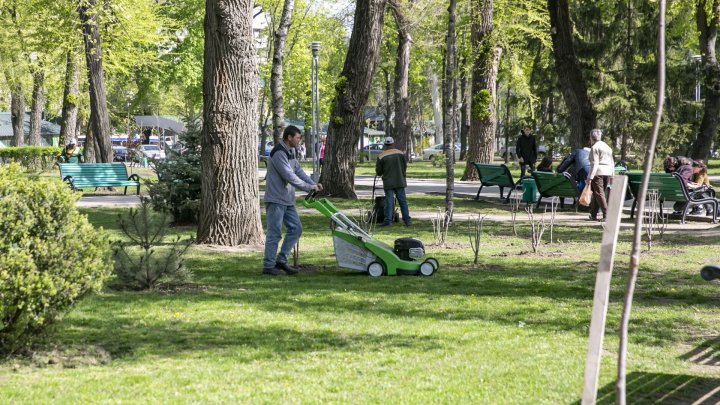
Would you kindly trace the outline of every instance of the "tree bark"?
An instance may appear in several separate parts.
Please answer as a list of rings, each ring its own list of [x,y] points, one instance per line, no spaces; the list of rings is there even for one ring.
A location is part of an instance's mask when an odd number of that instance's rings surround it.
[[[408,161],[410,157],[410,149],[412,133],[410,123],[410,103],[408,86],[409,80],[409,74],[410,52],[412,40],[410,33],[410,23],[404,14],[399,0],[390,0],[389,4],[396,23],[398,34],[398,44],[396,56],[394,87],[394,102],[395,106],[394,127],[393,131],[395,139],[396,148],[404,152]]]
[[[14,146],[24,146],[25,144],[24,124],[25,112],[25,102],[22,85],[18,82],[11,86],[11,118],[13,133],[13,142]]]
[[[443,142],[443,136],[442,127],[443,129],[441,103],[437,80],[437,76],[428,64],[427,72],[431,96],[431,101],[435,126],[434,143],[439,144]]]
[[[454,210],[454,165],[455,161],[454,156],[455,114],[455,89],[456,51],[455,38],[456,0],[450,0],[448,11],[448,27],[446,39],[446,45],[443,78],[443,127],[446,169],[446,212],[448,216],[451,216]]]
[[[463,72],[461,75],[461,79],[460,92],[462,100],[461,107],[461,116],[460,139],[460,148],[461,146],[460,160],[466,160],[467,158],[468,141],[470,129],[471,99],[471,88],[468,76],[463,68]]]
[[[561,90],[569,115],[571,131],[570,138],[571,149],[579,148],[588,145],[589,132],[596,126],[596,111],[589,97],[586,84],[576,58],[573,44],[571,23],[568,6],[568,0],[547,0],[551,26],[551,34],[556,70]]]
[[[384,74],[385,82],[385,104],[384,131],[387,136],[394,136],[394,131],[393,126],[391,120],[393,103],[392,96],[391,75],[389,69],[381,68]]]
[[[104,74],[102,62],[102,50],[97,15],[95,10],[97,0],[83,0],[78,7],[78,11],[82,25],[85,49],[85,55],[88,71],[90,103],[90,120],[98,154],[96,160],[103,163],[112,162],[111,133],[104,83]]]
[[[377,63],[382,35],[386,0],[357,0],[354,18],[354,24],[342,73],[336,85],[336,95],[330,119],[321,180],[327,194],[343,198],[357,198],[354,189],[354,166],[356,161],[357,147],[361,133],[359,129],[364,119],[364,108],[367,102],[373,75]]]
[[[41,146],[41,122],[45,103],[44,82],[45,77],[43,72],[39,67],[39,70],[33,74],[33,89],[30,121],[29,130],[29,144],[33,146]]]
[[[202,132],[201,151],[202,194],[198,230],[199,243],[233,246],[244,244],[260,244],[264,241],[261,219],[257,170],[258,157],[256,151],[258,80],[259,75],[252,26],[253,0],[207,0],[204,26],[205,36],[203,98],[204,104],[203,111],[204,123]]]
[[[88,123],[86,137],[86,141],[84,145],[84,159],[86,163],[97,163],[97,150],[95,138],[93,132],[93,127],[90,121]]]
[[[720,15],[720,1],[713,0],[710,21],[708,21],[708,15],[706,11],[706,0],[698,0],[696,7],[696,18],[704,76],[703,86],[705,97],[704,110],[698,134],[691,151],[691,157],[695,159],[707,159],[710,154],[712,143],[717,134],[718,120],[718,115],[720,111],[720,85],[716,84],[720,81],[720,66],[717,60],[715,47],[718,34],[718,23]]]
[[[295,0],[285,0],[279,25],[274,35],[274,50],[272,62],[271,77],[271,86],[273,118],[273,138],[276,145],[282,138],[282,134],[285,125],[284,120],[283,89],[283,64],[287,35],[291,22],[294,5]]]
[[[75,138],[77,125],[77,118],[78,108],[76,103],[77,99],[79,84],[79,68],[73,51],[68,51],[66,57],[66,70],[63,97],[62,118],[59,142],[60,146],[65,146],[68,139]]]
[[[474,9],[474,15],[472,21],[471,41],[474,55],[474,61],[472,71],[472,82],[473,96],[471,102],[471,118],[469,138],[468,162],[492,163],[495,150],[495,132],[497,121],[497,85],[496,87],[501,50],[496,44],[493,34],[493,0],[483,0],[481,10]],[[462,179],[475,181],[479,178],[475,165],[467,164]]]

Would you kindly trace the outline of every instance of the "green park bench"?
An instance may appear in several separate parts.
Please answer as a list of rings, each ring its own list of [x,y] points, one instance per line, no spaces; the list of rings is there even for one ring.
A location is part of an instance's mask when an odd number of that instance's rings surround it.
[[[139,195],[140,187],[140,177],[136,174],[128,176],[126,166],[122,163],[59,163],[60,175],[63,181],[67,183],[74,191],[85,188],[112,187],[125,187],[125,195],[127,192],[127,187],[136,187]]]
[[[713,214],[713,223],[717,221],[718,201],[715,197],[699,198],[693,198],[685,186],[681,178],[676,173],[650,173],[648,185],[648,191],[653,190],[657,191],[661,202],[660,207],[660,213],[663,214],[663,207],[662,202],[668,201],[685,203],[682,210],[680,223],[685,223],[686,216],[689,209],[695,206],[709,203],[716,205]],[[626,172],[625,175],[628,176],[628,187],[634,199],[630,214],[630,219],[634,216],[643,173],[641,172]]]
[[[536,170],[531,175],[535,181],[540,198],[538,199],[536,208],[539,208],[541,202],[543,197],[551,198],[552,197],[558,197],[559,199],[561,208],[564,208],[564,198],[571,198],[573,201],[573,206],[577,207],[577,200],[580,194],[578,190],[577,184],[573,177],[567,172],[559,174],[544,172],[540,172]]]
[[[473,162],[478,172],[481,185],[480,186],[476,195],[475,199],[478,200],[482,189],[486,186],[498,186],[500,190],[500,197],[504,198],[503,193],[505,186],[510,188],[505,201],[508,203],[512,190],[517,184],[513,179],[512,175],[507,167],[503,164],[498,165],[494,164],[485,164]]]

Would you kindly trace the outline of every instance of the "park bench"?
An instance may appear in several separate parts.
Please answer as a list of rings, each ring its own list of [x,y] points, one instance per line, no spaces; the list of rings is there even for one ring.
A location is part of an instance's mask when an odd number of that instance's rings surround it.
[[[481,184],[475,198],[477,201],[484,186],[498,186],[500,190],[500,197],[504,199],[503,191],[506,186],[510,188],[505,201],[508,202],[513,188],[517,186],[508,168],[503,164],[498,165],[494,164],[485,164],[473,162],[478,172]]]
[[[577,201],[579,194],[577,184],[573,177],[568,173],[555,174],[547,172],[539,172],[537,170],[531,173],[535,181],[540,198],[538,199],[536,208],[539,208],[541,202],[543,197],[559,197],[560,205],[564,209],[564,198],[571,198],[573,201],[573,206],[577,207]]]
[[[81,189],[93,187],[125,187],[125,195],[127,192],[127,187],[136,187],[138,195],[140,190],[140,178],[136,173],[128,177],[126,166],[122,163],[86,163],[82,164],[74,163],[59,163],[60,175],[63,181],[67,183],[75,191]]]
[[[715,197],[699,198],[693,198],[684,184],[681,178],[675,173],[651,173],[648,185],[648,191],[655,190],[658,192],[658,196],[661,202],[660,207],[660,214],[663,215],[663,206],[662,202],[668,201],[685,203],[681,213],[681,218],[680,223],[684,223],[689,209],[695,206],[709,203],[716,205],[713,214],[713,223],[717,221],[718,201]],[[631,220],[634,215],[637,203],[637,198],[642,179],[643,172],[626,172],[625,175],[628,176],[628,187],[634,198],[630,214]]]

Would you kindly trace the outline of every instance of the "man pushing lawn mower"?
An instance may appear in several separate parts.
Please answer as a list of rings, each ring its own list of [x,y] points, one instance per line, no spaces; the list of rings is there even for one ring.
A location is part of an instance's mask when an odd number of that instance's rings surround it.
[[[295,187],[308,192],[322,191],[322,186],[315,183],[302,169],[296,158],[296,153],[295,149],[301,140],[301,132],[296,126],[288,126],[283,133],[283,139],[271,151],[267,166],[266,185],[264,200],[266,204],[266,239],[263,266],[263,274],[276,276],[297,274],[297,270],[288,265],[288,256],[302,234],[302,226],[295,205]],[[286,234],[279,252],[277,248],[282,236],[281,231],[284,222],[286,229]]]

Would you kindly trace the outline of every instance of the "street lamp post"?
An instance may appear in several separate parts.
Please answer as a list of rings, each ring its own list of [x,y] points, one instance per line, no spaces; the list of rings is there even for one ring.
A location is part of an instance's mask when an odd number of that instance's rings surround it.
[[[311,106],[312,124],[310,145],[312,146],[313,168],[312,178],[316,183],[319,179],[320,175],[320,170],[319,153],[320,149],[319,138],[320,129],[319,108],[318,68],[318,55],[320,47],[320,42],[311,42],[310,46],[312,54],[311,77]]]

